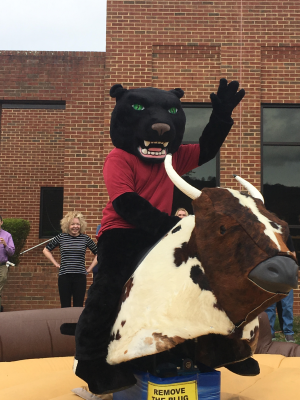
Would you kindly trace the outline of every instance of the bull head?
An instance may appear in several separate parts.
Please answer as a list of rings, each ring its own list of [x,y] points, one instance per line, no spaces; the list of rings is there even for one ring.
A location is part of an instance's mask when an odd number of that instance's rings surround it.
[[[289,232],[287,223],[281,220],[277,216],[266,210],[263,204],[264,200],[259,191],[250,183],[239,177],[235,176],[238,181],[250,192],[251,197],[234,190],[218,188],[198,190],[192,187],[175,173],[172,167],[172,156],[168,155],[165,161],[166,171],[173,183],[182,191],[193,199],[193,205],[195,216],[195,228],[192,235],[196,244],[198,257],[204,270],[208,284],[218,301],[217,306],[223,309],[236,326],[243,326],[254,318],[262,311],[275,302],[285,297],[292,288],[297,288],[297,281],[298,266],[286,245]],[[187,258],[187,254],[181,254],[181,258]]]

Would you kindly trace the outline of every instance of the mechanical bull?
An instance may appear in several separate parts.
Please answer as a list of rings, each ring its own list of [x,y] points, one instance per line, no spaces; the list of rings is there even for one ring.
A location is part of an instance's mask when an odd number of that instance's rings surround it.
[[[251,196],[243,194],[235,190],[219,188],[205,189],[201,192],[189,185],[176,174],[171,165],[172,157],[168,155],[165,163],[168,174],[176,186],[193,199],[194,216],[184,218],[146,254],[134,273],[125,285],[118,315],[112,331],[107,360],[111,365],[129,361],[136,367],[149,370],[152,361],[147,356],[156,354],[161,363],[189,357],[198,365],[203,364],[213,368],[225,366],[234,372],[244,375],[253,375],[259,373],[259,367],[248,362],[254,352],[258,337],[258,314],[275,302],[285,297],[290,290],[297,287],[298,265],[286,245],[289,232],[287,224],[265,209],[261,194],[251,185],[244,181]]]

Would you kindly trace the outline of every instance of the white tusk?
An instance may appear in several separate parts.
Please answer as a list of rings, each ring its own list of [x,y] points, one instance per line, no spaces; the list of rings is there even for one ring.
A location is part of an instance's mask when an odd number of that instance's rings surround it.
[[[169,177],[176,187],[184,193],[189,197],[194,200],[200,196],[202,192],[199,190],[190,185],[177,174],[172,165],[172,154],[168,154],[165,158],[164,162],[166,171]]]
[[[262,195],[252,184],[240,177],[236,175],[233,175],[235,179],[243,185],[248,191],[252,197],[259,199],[264,203],[264,199]]]

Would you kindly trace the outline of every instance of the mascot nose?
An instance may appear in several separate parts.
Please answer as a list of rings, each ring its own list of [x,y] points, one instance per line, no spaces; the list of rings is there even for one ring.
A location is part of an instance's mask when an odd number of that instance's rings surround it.
[[[157,124],[153,124],[152,127],[153,130],[157,131],[160,136],[164,134],[166,132],[170,130],[170,126],[168,124],[160,123],[155,123]]]
[[[293,289],[298,288],[298,266],[295,261],[290,258],[282,256],[275,256],[261,263],[254,268],[248,275],[249,279],[264,289],[270,292],[277,293],[286,293]]]

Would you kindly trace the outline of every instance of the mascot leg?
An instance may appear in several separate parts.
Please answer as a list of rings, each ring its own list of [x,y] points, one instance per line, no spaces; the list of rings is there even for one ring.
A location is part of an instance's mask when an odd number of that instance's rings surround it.
[[[133,229],[113,229],[103,232],[98,243],[98,256],[99,270],[94,284],[90,287],[86,303],[77,325],[75,334],[76,340],[76,353],[74,367],[75,374],[88,383],[90,391],[96,394],[102,394],[122,390],[135,384],[136,380],[127,364],[110,365],[106,363],[107,350],[110,339],[110,332],[117,314],[122,290],[124,285],[133,272],[140,252],[154,244],[158,239],[139,230]]]

